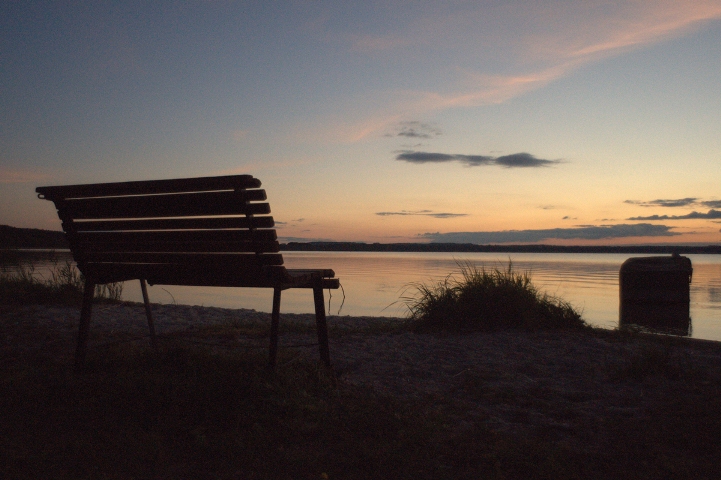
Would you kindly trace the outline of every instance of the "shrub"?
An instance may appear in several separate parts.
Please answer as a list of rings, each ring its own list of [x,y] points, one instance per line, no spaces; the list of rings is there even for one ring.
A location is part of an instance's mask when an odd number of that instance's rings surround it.
[[[462,279],[458,281],[452,274],[436,284],[415,283],[408,286],[416,291],[414,295],[402,295],[401,299],[409,310],[409,319],[412,326],[419,330],[473,331],[512,328],[574,328],[587,326],[580,315],[568,302],[541,292],[533,285],[528,272],[519,273],[514,271],[510,262],[506,270],[493,269],[489,271],[484,268],[478,269],[472,262],[458,263]]]

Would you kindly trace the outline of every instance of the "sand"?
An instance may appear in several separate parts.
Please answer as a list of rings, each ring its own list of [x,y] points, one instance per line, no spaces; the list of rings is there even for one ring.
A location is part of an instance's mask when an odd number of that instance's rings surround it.
[[[339,388],[370,388],[379,394],[413,402],[429,402],[446,411],[460,429],[483,425],[495,431],[521,435],[533,435],[597,449],[613,441],[609,433],[588,437],[605,422],[650,421],[659,408],[700,388],[721,390],[721,342],[606,331],[510,331],[461,335],[418,334],[385,327],[402,319],[329,316],[330,353]],[[6,367],[29,356],[50,355],[72,361],[79,309],[60,306],[0,307],[2,346],[0,359]],[[267,348],[268,337],[257,333],[244,334],[242,329],[218,328],[218,335],[198,335],[200,325],[268,325],[270,313],[181,305],[153,305],[156,326],[160,339],[182,339],[228,349]],[[142,304],[101,304],[94,307],[88,355],[102,355],[103,349],[115,342],[149,343],[146,321]],[[278,369],[300,360],[317,361],[318,355],[314,329],[301,327],[314,325],[314,315],[281,314],[281,355]]]

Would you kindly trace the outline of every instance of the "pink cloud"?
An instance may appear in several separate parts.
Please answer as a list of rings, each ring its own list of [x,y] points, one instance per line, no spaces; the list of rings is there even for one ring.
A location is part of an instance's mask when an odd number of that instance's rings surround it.
[[[637,46],[652,44],[682,34],[701,26],[704,22],[721,18],[721,4],[718,0],[708,1],[677,1],[658,0],[656,1],[629,2],[598,16],[596,20],[591,22],[583,22],[575,29],[571,29],[571,37],[565,48],[560,48],[559,54],[566,57],[594,57],[598,55],[611,54],[615,51]]]
[[[351,119],[328,119],[319,138],[334,138],[338,141],[356,142],[378,134],[392,122],[453,108],[474,107],[502,103],[547,85],[570,74],[582,66],[638,48],[680,36],[703,26],[705,22],[721,18],[721,0],[680,1],[676,0],[639,0],[623,2],[580,1],[574,2],[534,2],[519,8],[508,5],[490,6],[439,7],[431,14],[418,16],[386,33],[354,37],[350,39],[351,50],[370,54],[415,47],[437,53],[463,51],[468,60],[448,71],[448,79],[443,90],[426,90],[409,88],[403,91],[389,91],[370,93],[362,103],[366,112]],[[487,64],[501,65],[502,73],[480,70]],[[306,134],[308,126],[301,128]],[[328,125],[333,134],[326,131]]]

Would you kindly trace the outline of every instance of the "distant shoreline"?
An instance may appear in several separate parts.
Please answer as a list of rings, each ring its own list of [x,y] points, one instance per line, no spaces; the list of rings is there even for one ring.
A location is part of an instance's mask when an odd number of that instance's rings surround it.
[[[538,244],[522,245],[496,244],[487,245],[452,243],[375,243],[353,242],[289,242],[280,244],[280,251],[329,251],[362,252],[480,252],[507,253],[593,253],[638,254],[721,254],[721,245],[634,245],[612,246],[567,246]],[[42,249],[61,250],[69,248],[63,232],[37,229],[21,228],[0,225],[0,250]]]
[[[700,246],[678,245],[644,245],[622,246],[570,246],[548,245],[505,245],[501,244],[487,245],[448,243],[374,243],[370,244],[358,242],[311,242],[305,243],[292,242],[280,245],[280,251],[335,251],[358,252],[477,252],[512,253],[596,253],[637,254],[721,254],[721,245],[704,245]]]

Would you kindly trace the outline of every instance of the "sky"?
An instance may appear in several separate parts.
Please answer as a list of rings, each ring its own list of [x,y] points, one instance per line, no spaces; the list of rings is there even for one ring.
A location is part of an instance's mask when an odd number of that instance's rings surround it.
[[[53,204],[36,198],[36,186],[241,174],[257,176],[266,190],[281,241],[536,243],[567,245],[712,244],[721,243],[721,0],[565,1],[289,1],[148,1],[0,2],[0,225],[61,230]]]

